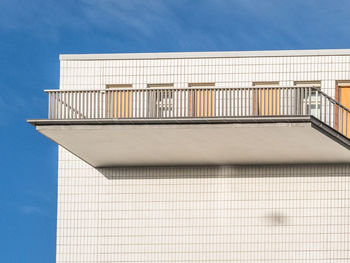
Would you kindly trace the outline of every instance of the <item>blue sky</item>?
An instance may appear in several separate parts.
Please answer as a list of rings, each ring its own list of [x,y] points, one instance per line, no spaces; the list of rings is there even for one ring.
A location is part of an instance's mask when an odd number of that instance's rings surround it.
[[[46,118],[47,110],[47,98],[44,89],[57,89],[59,84],[59,67],[58,54],[63,53],[102,53],[135,52],[252,50],[297,49],[350,48],[350,21],[349,17],[350,1],[346,0],[329,1],[319,0],[122,0],[0,0],[0,143],[1,149],[0,218],[0,262],[54,262],[55,255],[57,175],[57,146],[33,130],[35,129],[24,121],[28,118]]]

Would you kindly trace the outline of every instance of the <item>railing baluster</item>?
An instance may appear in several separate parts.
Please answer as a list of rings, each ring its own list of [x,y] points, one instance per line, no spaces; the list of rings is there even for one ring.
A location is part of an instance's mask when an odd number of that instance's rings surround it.
[[[157,118],[161,118],[161,114],[160,110],[162,105],[161,99],[162,100],[161,98],[162,92],[157,90],[156,92],[157,94],[156,99],[157,97],[156,113],[157,111],[156,116]]]
[[[96,102],[97,93],[95,90],[92,94],[93,107],[92,114],[92,118],[95,119],[97,114],[96,115],[97,111],[96,113],[97,105],[97,100]]]
[[[318,95],[317,96],[319,100],[319,107],[318,105],[319,109],[319,118],[322,122],[322,97],[320,95],[318,91],[317,92]]]
[[[68,94],[68,99],[69,97],[68,102],[69,100],[68,109],[68,118],[71,119],[73,114],[74,108],[72,107],[73,103],[73,92],[69,91]]]
[[[63,106],[64,104],[64,111],[65,119],[70,119],[70,105],[71,105],[69,97],[70,92],[68,91],[67,91],[63,94],[65,94],[64,97]]]
[[[182,116],[182,102],[183,90],[179,89],[177,90],[178,102],[178,115],[175,117],[181,118]]]
[[[134,107],[135,113],[135,118],[140,118],[140,92],[141,92],[140,90],[136,90],[135,92],[135,96],[134,100],[135,108]]]
[[[51,106],[51,111],[50,113],[51,119],[55,119],[55,98],[54,93],[56,92],[50,92],[48,93],[51,98],[51,104],[50,108]]]
[[[166,118],[167,110],[167,91],[165,90],[161,90],[161,100],[162,104],[161,109],[161,118]]]
[[[57,93],[58,97],[58,102],[57,100],[59,115],[59,119],[63,119],[62,114],[62,105],[61,103],[62,99],[62,94],[64,93]]]
[[[327,123],[327,112],[326,101],[324,96],[321,96],[321,97],[323,101],[322,105],[323,111],[323,122],[326,123]]]
[[[228,105],[227,101],[228,103],[227,98],[227,89],[225,88],[223,89],[224,95],[225,109],[224,116],[227,117],[228,115]]]
[[[55,92],[55,101],[56,115],[56,119],[61,119],[60,115],[59,106],[60,92]]]
[[[167,115],[166,117],[170,118],[171,116],[170,107],[174,105],[171,105],[171,97],[170,99],[171,95],[171,91],[169,90],[165,91],[167,92],[167,99],[166,97],[167,103],[167,108],[166,106],[167,111]]]
[[[341,134],[344,134],[344,111],[342,107],[339,107],[341,112]]]
[[[309,107],[308,111],[308,115],[311,115],[312,99],[312,92],[311,88],[307,89],[309,90],[309,97],[308,95],[309,104],[308,109]]]
[[[62,115],[62,119],[65,119],[65,97],[66,93],[65,91],[61,93],[61,95],[60,106]]]
[[[231,117],[232,115],[232,89],[228,89],[229,99],[228,97],[229,103],[229,112],[228,116]]]
[[[83,103],[81,104],[83,104],[82,113],[82,117],[84,116],[85,118],[86,114],[86,103],[87,105],[86,100],[86,92],[84,91],[82,91],[82,99]]]
[[[346,137],[348,137],[348,112],[346,112],[346,119],[345,123],[346,125],[345,124],[346,130]]]
[[[246,117],[247,115],[247,91],[246,93],[247,89],[244,89],[244,113]]]
[[[290,88],[288,90],[288,105],[289,103],[288,111],[288,115],[292,115],[294,114],[293,107],[293,90],[294,89]]]
[[[267,101],[267,107],[266,112],[267,110],[266,114],[267,113],[266,115],[268,116],[271,115],[270,112],[271,101],[270,96],[270,88],[266,88],[267,99],[266,103]]]
[[[93,107],[92,112],[92,116],[93,114],[92,118],[95,119],[96,119],[97,113],[97,91],[94,91],[92,94]]]
[[[279,92],[277,88],[273,89],[276,91],[274,91],[275,97],[275,114],[274,114],[276,117],[279,113],[278,105],[279,103]]]
[[[110,118],[109,114],[110,108],[110,98],[109,100],[110,95],[110,91],[106,90],[108,91],[105,91],[104,96],[104,100],[105,98],[104,103],[103,113],[105,116],[105,118]]]
[[[308,88],[304,88],[304,99],[303,97],[304,104],[303,102],[304,106],[304,109],[303,112],[304,110],[303,114],[305,115],[309,115],[309,99],[310,93],[309,95],[309,90]]]
[[[101,106],[102,104],[100,100],[101,100],[101,92],[99,91],[97,91],[97,118],[102,118],[101,114],[100,116],[101,112]]]
[[[337,120],[338,131],[340,131],[340,124],[341,126],[340,122],[341,118],[340,113],[340,107],[337,106],[339,105],[333,104],[335,105],[338,117]]]
[[[141,91],[141,99],[142,103],[141,101],[142,113],[141,111],[142,115],[140,115],[144,118],[150,117],[149,116],[149,115],[145,105],[146,105],[145,99],[146,93],[146,91]],[[150,91],[148,94],[149,94],[152,92]]]
[[[248,107],[248,116],[251,116],[252,111],[251,107],[252,105],[251,100],[252,98],[250,89],[247,89],[247,95],[248,99],[247,97]]]
[[[56,93],[56,101],[55,99],[56,107],[56,113],[57,119],[61,119],[60,112],[61,112],[60,109],[60,99],[61,93],[57,92]]]
[[[255,96],[255,115],[259,116],[260,115],[259,104],[259,99],[260,99],[259,95],[260,97],[259,90],[256,88],[253,89]]]
[[[51,93],[52,95],[52,104],[53,102],[52,107],[52,119],[56,119],[57,118],[56,103],[56,93],[55,91]]]
[[[77,92],[79,93],[79,101],[78,105],[79,103],[79,109],[78,116],[79,120],[82,116],[83,110],[83,104],[82,93],[81,91]]]
[[[243,103],[241,102],[243,102],[242,89],[240,88],[239,87],[238,94],[239,99],[238,104],[239,102],[238,107],[238,116],[242,116],[243,114],[242,115],[243,110],[242,112],[243,107]]]
[[[88,104],[88,111],[91,113],[86,115],[88,116],[86,117],[91,118],[92,118],[92,94],[94,93],[87,93],[87,98],[90,99],[90,104]]]
[[[123,96],[123,92],[119,91],[113,91],[113,108],[117,109],[115,111],[115,112],[112,117],[115,118],[123,118],[124,100]]]
[[[172,117],[172,113],[174,109],[173,106],[174,108],[174,103],[172,99],[173,97],[171,96],[174,96],[170,93],[173,91],[169,90],[167,91],[168,95],[168,114],[167,112],[168,116],[166,117],[170,118]]]
[[[75,110],[74,113],[74,119],[77,119],[78,117],[78,111],[79,113],[78,108],[79,107],[78,100],[78,94],[76,91],[74,94],[74,102],[73,106]]]
[[[79,114],[79,118],[83,118],[82,117],[84,114],[84,100],[83,91],[81,91],[79,92],[80,98],[80,103],[79,101],[80,107]]]
[[[128,118],[129,106],[128,108],[129,104],[128,102],[129,102],[128,96],[129,96],[128,92],[129,93],[127,90],[126,92],[121,93],[123,94],[123,114],[122,118]]]
[[[147,96],[153,96],[153,92],[152,90],[148,91],[145,90],[142,95],[142,111],[144,115],[143,117],[146,118],[151,118],[150,109],[151,108],[148,102],[150,99],[151,98]]]
[[[85,98],[86,92],[84,91],[82,91],[82,98],[83,102],[82,103],[83,105],[82,116],[80,117],[84,118],[86,115],[86,111],[85,113],[86,109],[86,104],[85,100],[86,102]]]
[[[265,100],[266,90],[267,89],[263,88],[261,90],[261,108],[262,108],[261,110],[262,116],[266,115],[265,110],[265,104],[266,106]]]
[[[212,113],[213,101],[213,93],[212,89],[208,89],[206,92],[207,96],[206,94],[207,100],[206,113],[206,117],[212,117]]]
[[[283,95],[282,93],[283,97],[282,96],[283,104],[283,108],[282,106],[283,115],[287,115],[286,111],[287,113],[287,88],[283,88]]]
[[[320,111],[321,110],[320,107],[320,100],[318,90],[315,90],[315,104],[316,116],[319,120],[321,118]]]
[[[57,93],[57,98],[58,98],[57,102],[57,106],[59,119],[62,119],[61,112],[62,114],[61,103],[61,99],[62,93]]]
[[[52,114],[51,110],[52,112],[51,106],[52,108],[52,94],[50,93],[47,95],[49,96],[48,109],[48,119],[52,119],[52,115],[50,114]]]

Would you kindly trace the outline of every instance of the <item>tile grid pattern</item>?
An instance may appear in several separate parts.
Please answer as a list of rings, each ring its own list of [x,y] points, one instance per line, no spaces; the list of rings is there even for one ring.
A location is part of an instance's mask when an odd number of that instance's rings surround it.
[[[349,222],[350,165],[312,165],[239,167],[147,168],[134,168],[94,169],[59,146],[57,245],[57,262],[296,262],[348,262],[350,257]],[[350,80],[350,56],[301,56],[297,57],[271,57],[168,59],[73,61],[61,61],[60,89],[103,89],[109,84],[133,84],[133,88],[146,88],[147,84],[174,83],[174,88],[184,88],[190,83],[214,82],[217,87],[252,86],[252,82],[278,81],[281,86],[292,86],[295,81],[321,81],[321,90],[334,97],[336,80]]]
[[[94,169],[63,149],[60,149],[57,247],[57,262],[279,262],[283,261],[328,262],[346,262],[350,257],[349,215],[350,165],[237,166],[218,167],[128,168],[114,168]]]
[[[214,82],[217,87],[230,87],[235,86],[240,87],[247,86],[251,86],[253,82],[279,81],[281,86],[289,86],[294,84],[294,81],[321,81],[323,90],[330,95],[334,97],[334,88],[336,80],[350,80],[350,56],[316,56],[304,57],[299,57],[227,58],[170,59],[120,60],[76,61],[61,61],[61,68],[60,89],[103,89],[110,84],[133,84],[133,88],[146,88],[147,84],[174,83],[174,88],[183,88],[188,86],[188,83],[203,83]]]

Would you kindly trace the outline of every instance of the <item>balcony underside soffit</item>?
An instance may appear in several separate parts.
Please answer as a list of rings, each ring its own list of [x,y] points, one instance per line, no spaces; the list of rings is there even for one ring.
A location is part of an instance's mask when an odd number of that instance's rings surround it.
[[[268,118],[206,121],[206,120],[182,122],[177,120],[165,122],[151,120],[140,122],[104,120],[77,120],[73,121],[65,120],[58,121],[46,120],[29,120],[37,129],[41,133],[65,148],[83,160],[95,167],[132,166],[218,165],[251,164],[324,163],[337,163],[350,162],[349,140],[312,117],[286,118]]]

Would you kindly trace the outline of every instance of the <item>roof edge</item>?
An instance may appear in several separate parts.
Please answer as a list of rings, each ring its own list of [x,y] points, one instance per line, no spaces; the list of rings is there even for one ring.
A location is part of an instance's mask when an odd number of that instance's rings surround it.
[[[144,59],[166,59],[189,58],[213,58],[244,57],[267,57],[302,56],[335,56],[350,55],[350,49],[320,49],[316,50],[275,50],[253,51],[228,51],[206,52],[177,52],[155,53],[112,53],[90,54],[60,54],[58,58],[62,61],[77,60],[111,60]]]

